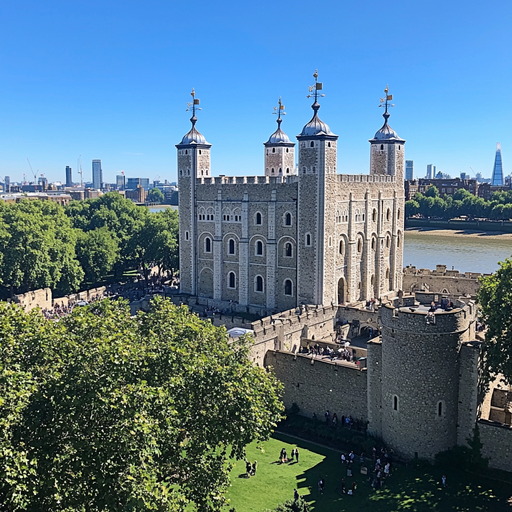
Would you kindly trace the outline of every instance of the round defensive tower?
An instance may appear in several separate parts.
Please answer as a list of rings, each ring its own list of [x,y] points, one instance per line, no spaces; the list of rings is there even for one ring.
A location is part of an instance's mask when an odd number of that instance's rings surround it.
[[[437,309],[433,316],[427,314],[431,303],[440,299],[437,295],[417,292],[416,296],[404,297],[380,307],[380,321],[382,332],[381,361],[381,403],[380,416],[382,420],[381,435],[385,442],[402,456],[432,459],[437,453],[457,445],[457,434],[459,407],[459,368],[462,343],[473,340],[475,333],[476,306],[471,302],[455,301],[454,308],[449,311]]]

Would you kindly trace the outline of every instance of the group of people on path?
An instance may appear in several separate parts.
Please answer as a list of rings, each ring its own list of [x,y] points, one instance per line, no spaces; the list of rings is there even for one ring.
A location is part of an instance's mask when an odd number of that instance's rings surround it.
[[[338,423],[338,418],[335,412],[332,416],[332,420],[329,410],[326,410],[325,414],[324,414],[326,425],[332,424],[333,427],[337,427]],[[351,428],[354,422],[350,415],[346,416],[342,415],[341,420],[341,427]],[[312,419],[316,419],[316,415],[314,414]]]

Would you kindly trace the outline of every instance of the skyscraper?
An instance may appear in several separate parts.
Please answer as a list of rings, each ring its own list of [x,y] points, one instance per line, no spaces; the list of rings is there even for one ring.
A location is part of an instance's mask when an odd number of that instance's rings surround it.
[[[503,173],[502,161],[501,148],[501,144],[497,142],[497,145],[494,166],[491,181],[491,186],[504,186]]]
[[[101,164],[101,160],[99,159],[95,159],[93,160],[92,161],[92,178],[93,188],[98,190],[101,189],[103,181],[102,169]]]
[[[413,176],[414,175],[413,168],[413,161],[411,160],[406,160],[405,163],[406,168],[405,173],[405,178],[406,180],[410,180],[414,179]]]
[[[4,192],[9,193],[10,191],[10,176],[5,176],[4,185]]]
[[[433,179],[435,178],[436,170],[436,166],[432,164],[428,164],[427,167],[427,171],[426,178],[429,179]]]
[[[72,178],[72,169],[70,166],[66,166],[66,187],[70,187],[73,185]]]
[[[123,173],[122,175],[116,175],[116,188],[119,190],[125,190],[126,186],[126,178]]]

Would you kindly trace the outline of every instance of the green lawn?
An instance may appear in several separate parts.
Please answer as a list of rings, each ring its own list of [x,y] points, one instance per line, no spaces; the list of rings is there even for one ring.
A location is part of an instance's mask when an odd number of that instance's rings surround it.
[[[505,511],[512,512],[512,484],[496,481],[462,472],[445,471],[448,486],[442,489],[440,482],[443,471],[437,468],[419,469],[401,466],[396,466],[392,476],[388,479],[380,491],[372,490],[367,477],[360,474],[358,457],[354,466],[353,477],[346,477],[346,469],[342,467],[338,452],[276,433],[273,439],[259,446],[254,443],[247,447],[247,455],[251,462],[258,460],[257,476],[245,478],[245,463],[238,460],[231,474],[231,486],[228,496],[237,512],[261,512],[293,497],[295,487],[316,512],[367,511],[377,512],[406,511],[445,511],[472,512],[481,511],[496,512]],[[278,457],[282,447],[287,448],[288,457],[295,446],[300,450],[300,463],[278,464]],[[343,476],[348,489],[354,480],[357,486],[356,493],[352,496],[341,493],[341,480]],[[327,486],[323,495],[318,492],[317,483],[320,477],[324,478]]]

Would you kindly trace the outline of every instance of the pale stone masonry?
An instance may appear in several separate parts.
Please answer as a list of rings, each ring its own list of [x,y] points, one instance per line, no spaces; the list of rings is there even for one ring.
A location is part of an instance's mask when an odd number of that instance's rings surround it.
[[[192,117],[192,128],[177,146],[180,199],[180,270],[181,292],[209,300],[209,305],[230,306],[235,309],[274,313],[305,304],[325,305],[346,303],[391,295],[402,287],[402,253],[404,222],[404,142],[388,125],[389,114],[386,109],[384,125],[370,141],[370,175],[343,175],[337,173],[337,137],[318,116],[319,105],[315,98],[313,117],[298,136],[298,164],[295,169],[295,146],[281,129],[282,119],[278,117],[278,128],[265,143],[265,176],[247,177],[212,177],[210,165],[211,146],[195,127],[197,119]]]

